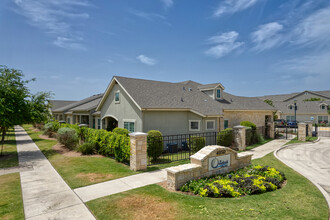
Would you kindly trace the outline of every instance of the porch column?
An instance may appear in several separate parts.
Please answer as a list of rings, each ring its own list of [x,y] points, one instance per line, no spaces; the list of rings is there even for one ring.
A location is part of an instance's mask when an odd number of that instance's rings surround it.
[[[138,132],[134,132],[129,134],[130,138],[130,169],[134,171],[142,170],[146,170],[147,168],[147,135],[146,133]]]
[[[270,138],[274,139],[275,137],[275,123],[273,122],[268,122],[267,124],[269,129],[268,133],[269,131],[269,138]]]

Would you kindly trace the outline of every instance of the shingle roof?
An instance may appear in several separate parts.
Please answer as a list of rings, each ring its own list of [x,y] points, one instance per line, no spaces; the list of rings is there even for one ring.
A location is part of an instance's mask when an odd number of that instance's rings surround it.
[[[50,100],[51,108],[52,112],[55,109],[61,108],[61,107],[74,103],[72,102],[76,102],[77,101],[62,100]]]
[[[204,90],[202,89],[213,89],[219,85],[222,87],[224,87],[219,83],[211,83],[213,84],[208,84],[200,85],[199,84],[198,89]]]
[[[58,108],[59,109],[54,109],[53,112],[65,112],[70,110],[71,112],[71,109],[75,108],[88,103],[94,101],[94,100],[102,98],[103,94],[103,93],[101,94],[97,94],[84,99],[79,101],[74,102],[68,105]]]
[[[297,92],[295,93],[285,94],[273,95],[269,95],[258,97],[259,98],[263,100],[269,99],[273,101],[284,101],[294,97],[298,95],[303,92]],[[306,90],[306,92],[308,92],[319,95],[324,96],[330,99],[330,90],[320,91],[312,91]]]
[[[141,108],[149,109],[190,109],[205,115],[219,115],[223,114],[223,109],[256,110],[273,110],[275,109],[257,98],[252,98],[235,96],[228,93],[224,93],[224,100],[220,101],[216,101],[198,89],[200,84],[192,81],[188,81],[176,83],[164,82],[139,79],[130,78],[115,76],[114,78],[120,83],[134,100]]]
[[[320,113],[324,113],[326,114],[328,112],[327,109],[321,109],[320,106],[321,103],[325,103],[329,105],[330,105],[330,101],[303,101],[299,102],[298,100],[297,105],[297,113],[305,114],[309,113],[313,113],[317,114]],[[274,106],[280,111],[284,114],[294,114],[294,110],[293,109],[289,109],[288,105],[294,105],[294,103],[288,102],[284,102],[281,101],[277,102],[273,102]]]
[[[96,108],[98,104],[102,97],[101,95],[99,98],[95,99],[84,104],[78,106],[74,108],[71,108],[70,111],[89,111]]]

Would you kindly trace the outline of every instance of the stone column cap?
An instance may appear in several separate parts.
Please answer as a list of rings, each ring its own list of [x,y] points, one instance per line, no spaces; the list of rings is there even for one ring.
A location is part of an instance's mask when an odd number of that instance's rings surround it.
[[[299,122],[298,125],[306,125],[306,123],[304,122]]]
[[[129,136],[133,137],[140,136],[147,136],[148,134],[147,133],[139,132],[131,132],[133,133],[129,133]]]
[[[303,123],[305,123],[309,124],[314,122],[312,121],[306,121]]]
[[[235,129],[241,129],[246,128],[246,126],[238,125],[233,127]]]

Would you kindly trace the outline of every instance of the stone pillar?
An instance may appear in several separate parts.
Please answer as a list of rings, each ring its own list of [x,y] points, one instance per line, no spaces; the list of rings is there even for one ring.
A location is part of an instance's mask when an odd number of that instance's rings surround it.
[[[244,126],[238,125],[240,126],[235,126],[233,127],[234,139],[234,145],[236,150],[244,150],[246,147],[246,127]]]
[[[310,136],[312,136],[313,128],[313,122],[311,121],[307,121],[305,122],[308,126],[308,136],[312,137]]]
[[[130,169],[135,171],[142,170],[146,170],[147,168],[147,135],[146,133],[138,132],[134,132],[129,134],[130,138]]]
[[[306,123],[298,123],[298,140],[301,141],[306,141]]]
[[[220,123],[220,127],[219,125],[220,131],[224,130],[224,119],[222,116],[219,121]]]
[[[273,138],[275,138],[275,123],[273,122],[268,122],[267,126],[268,125],[269,138],[275,139]]]

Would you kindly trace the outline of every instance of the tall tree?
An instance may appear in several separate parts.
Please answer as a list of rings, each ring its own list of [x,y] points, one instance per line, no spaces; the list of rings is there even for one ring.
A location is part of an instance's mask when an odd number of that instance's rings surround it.
[[[5,138],[6,133],[12,126],[30,122],[38,121],[45,117],[39,115],[44,113],[46,108],[48,112],[48,107],[46,102],[43,102],[49,97],[49,93],[41,93],[34,96],[31,96],[30,92],[27,85],[30,81],[34,81],[35,79],[28,80],[24,80],[22,71],[14,69],[9,68],[5,66],[0,66],[0,125],[1,143],[2,147],[0,156],[3,152],[3,146]]]

